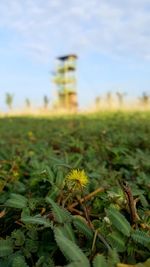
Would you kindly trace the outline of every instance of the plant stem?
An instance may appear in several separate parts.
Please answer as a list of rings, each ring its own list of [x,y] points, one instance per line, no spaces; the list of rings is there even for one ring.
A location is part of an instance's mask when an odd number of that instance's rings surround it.
[[[127,200],[128,205],[130,213],[131,220],[132,224],[136,224],[138,220],[140,220],[139,216],[138,216],[136,208],[136,204],[138,199],[136,199],[134,200],[131,188],[130,187],[126,181],[122,181],[124,182],[120,182],[120,184],[122,188],[124,193]]]
[[[94,233],[94,235],[97,235],[98,237],[101,241],[106,247],[110,252],[111,248],[103,236],[100,234],[98,229],[95,230],[94,226],[91,221],[89,215],[87,207],[85,201],[84,193],[82,187],[81,188],[83,202],[82,200],[82,203],[80,198],[79,201],[83,208],[85,213],[85,216],[89,225],[89,226]],[[98,189],[96,190],[95,191],[91,193],[90,195],[92,194],[93,197],[93,194],[92,193],[97,192],[98,192]],[[96,230],[96,234],[95,233]]]
[[[89,194],[80,199],[80,203],[85,202],[90,199],[97,194],[101,192],[104,192],[105,190],[105,188],[99,188]],[[79,201],[77,201],[75,202],[68,207],[69,209],[73,208],[79,204]]]

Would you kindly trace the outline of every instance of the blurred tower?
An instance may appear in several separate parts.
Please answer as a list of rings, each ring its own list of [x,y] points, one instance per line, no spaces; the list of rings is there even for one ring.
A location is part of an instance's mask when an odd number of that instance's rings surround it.
[[[76,70],[76,64],[77,56],[73,54],[69,54],[71,55],[62,56],[57,58],[58,62],[58,65],[56,69],[55,74],[54,82],[57,86],[58,90],[58,105],[61,109],[62,108],[70,110],[76,110],[78,106],[77,98],[76,83],[76,78],[75,74]]]

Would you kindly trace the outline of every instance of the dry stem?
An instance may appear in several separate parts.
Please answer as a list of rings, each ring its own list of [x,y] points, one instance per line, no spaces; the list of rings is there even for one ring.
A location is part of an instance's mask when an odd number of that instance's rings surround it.
[[[87,201],[97,194],[101,192],[104,192],[105,190],[105,188],[99,188],[97,189],[84,197],[83,196],[80,200],[80,204],[86,201]],[[79,201],[77,201],[73,203],[67,208],[70,210],[79,204]]]

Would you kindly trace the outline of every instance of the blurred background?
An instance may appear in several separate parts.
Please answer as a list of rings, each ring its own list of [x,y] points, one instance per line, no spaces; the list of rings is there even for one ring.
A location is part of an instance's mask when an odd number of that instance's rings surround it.
[[[47,0],[43,1],[39,0],[0,0],[0,7],[0,113],[49,113],[66,111],[68,112],[104,110],[125,109],[136,109],[141,110],[150,109],[150,2],[146,0],[141,1],[137,0],[128,0],[124,1],[110,0],[79,0]]]

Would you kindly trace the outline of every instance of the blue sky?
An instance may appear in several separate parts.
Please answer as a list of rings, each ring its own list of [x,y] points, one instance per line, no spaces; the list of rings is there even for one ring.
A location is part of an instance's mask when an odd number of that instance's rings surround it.
[[[78,91],[80,106],[87,106],[98,95],[104,96],[109,91],[115,94],[117,91],[126,92],[129,97],[137,97],[141,95],[144,90],[150,94],[150,0],[127,0],[125,1],[113,0],[26,0],[0,0],[0,110],[5,108],[4,101],[6,92],[14,93],[14,103],[15,107],[19,107],[23,105],[25,97],[29,97],[34,105],[41,106],[43,95],[48,95],[52,100],[56,94],[52,79],[51,72],[55,67],[55,58],[59,55],[63,55],[67,53],[76,53],[79,57],[77,67]]]

